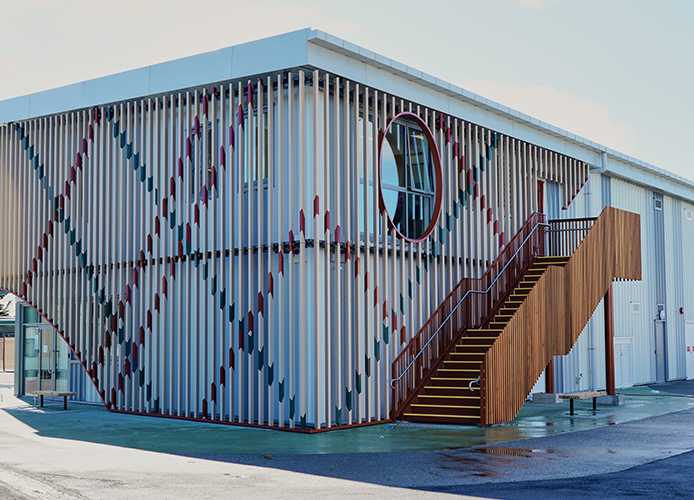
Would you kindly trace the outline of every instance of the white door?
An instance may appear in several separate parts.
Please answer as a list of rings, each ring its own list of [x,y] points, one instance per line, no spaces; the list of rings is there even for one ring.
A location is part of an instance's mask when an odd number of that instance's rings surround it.
[[[663,383],[666,381],[666,355],[665,326],[665,322],[660,320],[655,320],[655,348],[656,370],[656,382]]]
[[[621,388],[629,387],[633,386],[632,353],[632,338],[615,338],[614,348],[615,362],[615,388]]]
[[[694,321],[685,321],[685,331],[686,353],[685,355],[686,359],[686,375],[688,379],[694,378]]]

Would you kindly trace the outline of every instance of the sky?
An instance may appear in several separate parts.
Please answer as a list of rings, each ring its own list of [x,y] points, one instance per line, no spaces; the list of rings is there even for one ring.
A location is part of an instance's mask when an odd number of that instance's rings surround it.
[[[688,149],[694,142],[694,0],[323,0],[207,0],[203,2],[176,0],[91,0],[33,1],[0,0],[0,100],[48,89],[308,27],[320,29],[601,144],[693,180],[694,160]]]

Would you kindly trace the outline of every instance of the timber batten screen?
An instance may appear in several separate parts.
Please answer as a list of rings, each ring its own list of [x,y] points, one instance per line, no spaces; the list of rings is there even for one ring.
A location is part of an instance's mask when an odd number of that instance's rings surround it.
[[[550,267],[537,282],[484,357],[486,398],[484,421],[490,425],[513,420],[552,356],[567,355],[615,279],[642,280],[640,215],[607,206],[582,240],[564,267]]]
[[[390,411],[390,365],[397,355],[463,277],[480,277],[537,204],[537,178],[562,183],[567,206],[588,178],[587,164],[342,78],[314,70],[299,70],[202,89],[189,90],[0,126],[0,186],[9,214],[1,220],[0,286],[24,298],[50,320],[77,356],[109,409],[278,427],[319,429],[387,419]],[[443,173],[441,214],[430,238],[420,243],[399,239],[379,204],[378,139],[387,122],[403,110],[418,115],[431,131],[440,153]]]

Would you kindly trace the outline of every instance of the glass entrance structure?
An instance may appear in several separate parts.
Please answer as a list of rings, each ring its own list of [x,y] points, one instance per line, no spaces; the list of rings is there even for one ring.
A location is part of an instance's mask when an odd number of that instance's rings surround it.
[[[57,332],[48,324],[24,325],[24,388],[25,394],[37,390],[68,391],[68,354],[67,345],[57,336]]]
[[[74,391],[79,395],[70,399],[88,402],[100,402],[98,395],[86,378],[78,360],[65,341],[54,328],[31,307],[27,305],[19,305],[17,311],[17,324],[18,345],[15,353],[17,361],[15,376],[15,385],[18,395],[27,395],[36,390],[65,392]]]

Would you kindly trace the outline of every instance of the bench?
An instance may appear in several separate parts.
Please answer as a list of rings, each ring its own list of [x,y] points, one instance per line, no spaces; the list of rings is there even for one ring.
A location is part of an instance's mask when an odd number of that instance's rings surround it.
[[[574,401],[578,399],[584,399],[593,398],[593,411],[597,411],[596,402],[596,398],[607,394],[606,392],[588,391],[583,391],[581,392],[572,393],[564,394],[560,394],[558,398],[565,399],[569,399],[570,403],[570,415],[573,416],[574,414]]]
[[[44,403],[44,396],[53,397],[63,397],[63,410],[67,410],[67,396],[74,396],[78,393],[74,392],[69,392],[53,391],[43,390],[41,391],[33,391],[29,393],[29,395],[36,396],[40,396],[40,407],[43,407]]]

